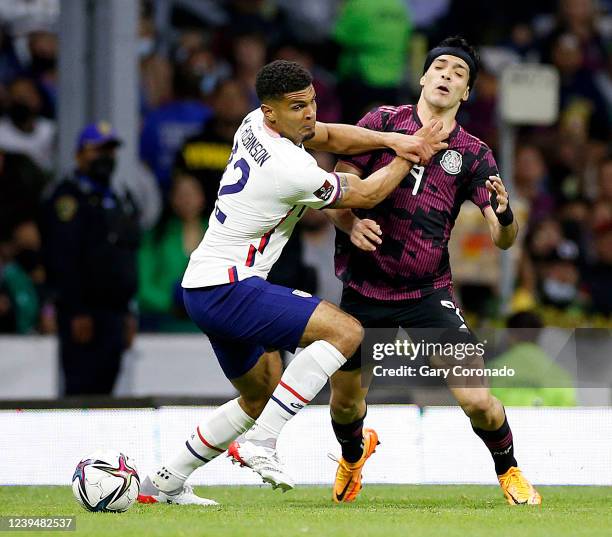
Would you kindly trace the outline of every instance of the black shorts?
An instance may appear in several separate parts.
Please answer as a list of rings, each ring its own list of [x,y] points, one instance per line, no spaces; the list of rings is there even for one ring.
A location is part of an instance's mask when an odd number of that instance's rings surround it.
[[[382,337],[389,341],[394,339],[400,327],[413,339],[421,339],[425,333],[428,338],[434,337],[437,342],[446,343],[466,342],[474,344],[479,342],[467,325],[460,309],[457,305],[451,289],[447,287],[435,290],[426,296],[416,299],[397,301],[380,301],[365,297],[350,288],[344,288],[340,308],[359,320],[366,330],[363,345],[367,345],[372,333],[378,340]],[[361,369],[363,362],[361,348],[339,369],[346,371]]]

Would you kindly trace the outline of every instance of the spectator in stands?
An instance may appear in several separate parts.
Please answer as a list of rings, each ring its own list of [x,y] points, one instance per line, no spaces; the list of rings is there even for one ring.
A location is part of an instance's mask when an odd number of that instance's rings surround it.
[[[551,217],[543,220],[532,227],[526,238],[526,248],[521,261],[519,289],[516,293],[522,295],[519,303],[534,306],[539,303],[555,309],[581,312],[586,308],[588,301],[588,296],[582,286],[580,275],[580,251],[578,245],[564,236],[563,227],[560,221]]]
[[[402,0],[346,0],[340,12],[333,35],[341,48],[338,67],[338,75],[341,82],[340,89],[344,104],[343,117],[349,123],[356,123],[373,104],[380,103],[392,105],[398,102],[398,89],[405,72],[408,48],[412,27],[407,7]]]
[[[599,224],[594,228],[595,244],[595,260],[593,264],[586,269],[585,281],[590,292],[592,312],[602,314],[608,316],[612,315],[612,218],[607,221]]]
[[[41,196],[49,178],[28,156],[18,153],[6,152],[0,148],[0,213],[11,228],[23,221],[36,220],[38,213]]]
[[[154,54],[140,58],[140,111],[142,116],[146,116],[172,99],[172,74],[173,70],[172,65],[165,57]]]
[[[49,283],[55,292],[60,343],[59,347],[66,395],[89,394],[110,394],[119,372],[122,353],[132,343],[136,324],[130,308],[137,291],[137,253],[140,234],[137,209],[129,195],[121,196],[113,190],[111,181],[116,162],[116,149],[122,142],[108,123],[101,122],[85,127],[79,135],[76,152],[76,169],[73,175],[59,183],[44,205],[42,218],[43,246]]]
[[[260,104],[255,91],[255,80],[257,74],[266,62],[267,52],[267,44],[263,35],[256,33],[246,33],[241,35],[236,36],[233,41],[233,50],[232,61],[234,68],[234,76],[248,93],[249,97],[249,107],[251,110],[257,108]]]
[[[229,63],[223,59],[215,56],[207,49],[202,48],[193,53],[189,61],[189,69],[200,79],[200,90],[205,98],[209,98],[219,84],[223,81],[230,78],[232,73],[232,69]]]
[[[140,17],[138,32],[138,50],[140,73],[140,109],[143,116],[172,99],[172,66],[170,60],[156,50],[156,32],[154,22],[151,17]]]
[[[540,47],[541,53],[541,58],[544,63],[551,63],[551,59],[554,53],[555,42],[561,34],[570,34],[576,37],[580,53],[580,66],[592,72],[605,68],[607,52],[605,48],[604,40],[598,28],[598,14],[594,0],[560,0],[556,23],[549,35],[544,38]]]
[[[30,288],[34,287],[38,295],[37,304],[43,296],[46,276],[42,262],[39,230],[36,224],[39,214],[42,192],[48,181],[48,176],[26,156],[16,153],[6,153],[0,150],[0,214],[2,230],[0,232],[11,239],[11,252],[8,276],[10,280],[15,277],[22,281],[24,275],[29,281],[22,287],[28,291],[17,296],[29,297]],[[23,332],[24,321],[19,313],[17,323],[18,331]],[[28,332],[36,323],[26,323]],[[23,305],[30,305],[34,303],[28,298]]]
[[[306,3],[301,0],[276,0],[278,7],[286,21],[287,30],[291,38],[308,44],[309,48],[315,47],[325,41],[332,30],[340,0],[310,0]]]
[[[23,220],[15,226],[13,233],[13,241],[16,249],[15,256],[15,262],[19,264],[20,268],[28,275],[36,287],[41,296],[44,292],[43,286],[46,282],[46,273],[42,256],[42,248],[40,232],[37,223],[33,220]]]
[[[228,27],[224,28],[224,33],[231,38],[235,38],[236,35],[257,34],[265,37],[268,42],[274,43],[284,31],[282,21],[277,17],[277,13],[275,9],[270,9],[270,3],[266,0],[229,0],[227,3],[227,12],[229,23]]]
[[[606,102],[609,120],[612,119],[612,42],[608,41],[608,56],[606,69],[600,71],[595,74],[595,82],[599,90],[604,97]]]
[[[25,334],[30,333],[37,327],[39,306],[38,297],[33,283],[26,272],[14,260],[17,250],[14,239],[14,231],[10,224],[0,214],[0,333],[10,333]]]
[[[585,156],[588,152],[586,141],[577,139],[571,136],[563,135],[558,128],[554,136],[553,149],[548,164],[550,179],[548,183],[548,188],[557,205],[567,200],[580,196],[583,189],[583,179],[586,162]]]
[[[605,223],[612,219],[612,157],[608,155],[603,157],[599,164],[597,171],[596,180],[590,182],[588,191],[589,197],[592,201],[591,207],[587,218],[590,222],[590,227],[592,231],[601,224]],[[591,181],[594,176],[590,175]]]
[[[174,68],[173,81],[173,100],[160,106],[145,117],[140,142],[140,152],[141,158],[154,172],[164,196],[167,195],[170,185],[172,167],[176,153],[186,138],[197,132],[210,117],[212,113],[209,107],[202,102],[200,88],[200,78],[194,73],[189,71],[185,65],[179,65]]]
[[[597,199],[608,203],[612,205],[612,157],[609,157],[601,163],[598,176],[598,192]]]
[[[536,226],[529,230],[529,233],[526,239],[527,247],[529,253],[532,258],[536,260],[543,260],[552,254],[563,241],[562,227],[558,221],[552,216],[543,220]]]
[[[211,104],[213,112],[212,119],[205,122],[201,131],[193,137],[187,139],[176,155],[174,169],[181,174],[187,174],[197,179],[204,191],[207,203],[205,210],[206,215],[210,214],[214,206],[221,178],[227,164],[232,149],[233,139],[235,133],[242,120],[250,110],[248,94],[240,83],[235,80],[231,79],[219,83],[211,99]]]
[[[168,331],[178,328],[189,330],[193,325],[185,315],[180,284],[191,253],[197,247],[203,236],[207,227],[207,220],[204,214],[206,198],[200,182],[192,176],[178,172],[175,176],[169,197],[169,206],[158,224],[144,235],[139,252],[139,289],[138,298],[141,317],[141,326],[143,330]]]
[[[578,246],[573,242],[564,239],[553,252],[540,262],[538,274],[539,302],[547,306],[579,312],[584,311],[588,302],[588,298],[581,288],[580,270],[578,265],[579,251]]]
[[[593,138],[600,140],[608,140],[610,131],[606,105],[604,100],[595,82],[594,73],[582,67],[583,61],[583,55],[578,37],[573,34],[566,33],[560,35],[554,40],[552,50],[552,61],[559,71],[560,77],[560,128],[564,134],[574,136],[578,141]]]
[[[28,34],[28,45],[30,56],[30,62],[26,70],[27,76],[35,81],[41,94],[42,101],[41,114],[45,117],[52,118],[56,116],[57,98],[57,69],[58,45],[58,36],[50,31],[40,30]]]
[[[529,205],[529,218],[531,222],[536,222],[541,220],[553,212],[554,208],[554,198],[547,192],[548,172],[546,163],[540,150],[535,145],[526,145],[519,148],[516,153],[515,170],[515,179],[516,195],[524,200]]]
[[[516,26],[522,23],[529,23],[535,14],[548,13],[554,9],[558,0],[540,0],[536,2],[529,0],[515,0],[511,3],[500,3],[487,0],[471,0],[467,3],[463,0],[448,0],[449,5],[444,16],[428,29],[435,42],[446,36],[458,33],[470,42],[475,42],[481,45],[494,45],[500,42],[500,36],[509,37]],[[416,1],[430,3],[425,0]]]
[[[316,92],[317,108],[317,121],[336,123],[341,120],[342,106],[339,97],[337,93],[335,81],[330,73],[321,68],[316,64],[312,55],[307,47],[299,44],[285,44],[277,50],[274,59],[294,61],[305,67],[313,76],[313,86]]]
[[[0,27],[0,84],[6,84],[11,81],[17,76],[21,69],[21,67],[15,51],[13,42],[6,28],[2,24]]]
[[[551,359],[536,342],[544,325],[537,314],[526,311],[517,313],[508,318],[506,334],[510,348],[486,365],[491,369],[500,369],[504,367],[514,370],[515,376],[499,377],[491,377],[491,393],[507,406],[573,406],[577,404],[576,391],[573,380],[569,373]]]
[[[54,164],[54,152],[56,132],[56,126],[54,122],[40,116],[42,103],[40,94],[32,80],[25,78],[17,78],[8,86],[9,97],[7,117],[0,119],[0,150],[22,153],[29,157],[45,171],[51,172]]]
[[[604,223],[612,219],[612,202],[605,200],[596,200],[593,204],[590,214],[590,218],[591,228],[594,229],[600,224]]]

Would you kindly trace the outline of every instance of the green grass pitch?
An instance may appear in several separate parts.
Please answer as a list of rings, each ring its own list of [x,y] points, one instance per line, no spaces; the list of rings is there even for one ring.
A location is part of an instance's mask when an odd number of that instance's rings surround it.
[[[267,488],[251,487],[223,487],[197,488],[196,492],[221,502],[219,507],[152,505],[136,505],[125,513],[87,513],[76,504],[69,487],[0,487],[0,516],[17,515],[42,516],[76,515],[76,532],[63,535],[104,536],[130,536],[285,537],[307,536],[352,537],[418,537],[426,536],[445,537],[488,537],[511,536],[515,537],[612,536],[612,487],[539,487],[545,501],[542,507],[506,506],[498,487],[482,486],[395,486],[369,485],[354,504],[336,506],[330,500],[330,489],[326,487],[302,487],[285,494]],[[51,532],[20,532],[19,535],[51,535]]]

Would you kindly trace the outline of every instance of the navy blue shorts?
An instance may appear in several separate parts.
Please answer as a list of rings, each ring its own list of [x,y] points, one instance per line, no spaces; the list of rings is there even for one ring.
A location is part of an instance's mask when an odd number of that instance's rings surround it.
[[[311,316],[321,299],[294,289],[272,284],[258,277],[253,277],[233,283],[209,287],[187,289],[183,290],[184,303],[189,316],[208,337],[219,362],[227,378],[232,379],[242,376],[254,366],[259,358],[266,350],[279,349],[294,352],[297,347]]]

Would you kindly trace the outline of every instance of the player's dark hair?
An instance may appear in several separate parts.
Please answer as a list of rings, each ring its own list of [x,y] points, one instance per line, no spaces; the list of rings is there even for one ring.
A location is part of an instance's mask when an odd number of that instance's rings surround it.
[[[312,76],[306,69],[296,62],[281,60],[276,60],[264,66],[258,73],[256,79],[256,92],[260,102],[270,99],[280,99],[284,94],[302,90],[309,86],[312,82]]]
[[[453,54],[449,49],[455,49],[459,52],[459,57],[463,57],[470,69],[468,87],[472,89],[480,67],[480,58],[475,48],[468,43],[466,39],[460,36],[451,36],[446,38],[430,51],[425,62],[424,73],[428,68],[436,57],[443,54]]]

